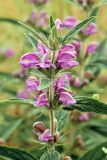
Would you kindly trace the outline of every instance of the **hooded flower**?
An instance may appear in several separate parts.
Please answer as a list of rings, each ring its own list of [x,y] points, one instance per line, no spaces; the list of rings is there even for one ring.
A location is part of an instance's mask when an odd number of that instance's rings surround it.
[[[92,43],[89,45],[88,46],[86,50],[87,55],[88,54],[92,54],[95,53],[97,48],[98,48],[98,43]]]
[[[82,33],[86,35],[92,35],[96,33],[97,33],[98,29],[96,24],[93,22],[91,22],[83,31],[82,29]]]
[[[56,19],[55,22],[55,24],[58,30],[61,31],[63,26],[63,24],[60,19]]]
[[[68,105],[72,105],[76,103],[76,101],[72,96],[70,93],[66,92],[61,92],[59,97],[59,101],[65,105],[68,106]]]
[[[28,91],[31,92],[38,90],[39,84],[39,80],[38,79],[34,77],[30,77],[27,81],[26,79],[26,86]]]
[[[17,96],[18,98],[27,99],[29,98],[29,93],[27,91],[23,90],[19,90]]]
[[[35,100],[34,106],[40,107],[49,106],[49,102],[47,97],[46,97],[45,93],[42,93],[36,97]]]
[[[53,136],[52,136],[50,131],[51,130],[47,129],[43,132],[44,133],[39,135],[39,140],[43,142],[47,142],[53,140]]]
[[[57,61],[58,66],[65,69],[68,68],[72,68],[78,65],[79,64],[76,60],[76,54],[75,47],[73,45],[69,44],[66,45],[62,48],[59,50]]]
[[[52,65],[51,60],[49,58],[49,53],[48,55],[49,51],[43,44],[39,43],[38,46],[38,52],[30,52],[25,54],[20,58],[20,62],[19,62],[23,67],[28,68],[38,67],[43,68],[50,68]]]
[[[19,63],[23,66],[21,67],[29,68],[36,67],[37,66],[39,62],[39,58],[37,54],[34,52],[30,52],[25,54],[20,58],[20,62]]]
[[[75,17],[67,17],[63,22],[64,27],[68,28],[72,28],[76,26],[78,22]]]
[[[77,40],[76,40],[74,41],[73,41],[72,45],[75,46],[75,49],[77,53],[79,53],[81,48],[82,42],[81,42]]]
[[[13,57],[15,54],[14,50],[12,48],[8,48],[5,52],[5,56],[8,58]]]
[[[39,54],[49,54],[50,51],[49,50],[43,43],[39,42],[37,47],[38,49]]]
[[[88,121],[89,119],[90,118],[88,113],[84,113],[80,115],[79,120],[82,121]]]
[[[57,92],[57,94],[59,94],[64,91],[65,91],[67,86],[69,86],[69,82],[71,78],[71,74],[66,74],[62,76],[58,79],[57,80],[55,84],[55,88]]]

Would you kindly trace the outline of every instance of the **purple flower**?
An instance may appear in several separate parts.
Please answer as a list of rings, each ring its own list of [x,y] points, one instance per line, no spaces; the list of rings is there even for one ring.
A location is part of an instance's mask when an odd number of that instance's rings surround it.
[[[89,119],[89,114],[87,113],[82,113],[79,118],[80,121],[88,121]]]
[[[59,101],[63,103],[64,105],[69,106],[67,105],[72,105],[76,103],[76,101],[72,96],[70,93],[65,92],[61,92],[59,97]]]
[[[56,19],[55,22],[55,24],[58,30],[61,31],[63,26],[63,24],[60,19]]]
[[[38,16],[37,25],[38,27],[42,27],[42,28],[47,26],[47,25],[49,21],[49,16],[46,11],[42,10],[44,11],[40,12],[40,15]]]
[[[92,43],[89,45],[88,46],[86,50],[86,54],[91,54],[95,53],[97,48],[98,48],[98,43]]]
[[[38,17],[38,14],[36,10],[33,10],[31,13],[30,17],[30,21],[33,23]]]
[[[5,52],[5,56],[8,58],[13,57],[15,54],[16,53],[12,50],[14,49],[8,48]]]
[[[20,62],[19,62],[23,67],[28,68],[38,67],[43,68],[49,68],[53,66],[51,60],[49,58],[49,51],[44,45],[39,43],[38,46],[38,52],[32,52],[24,54],[20,59]]]
[[[17,95],[18,98],[27,99],[29,98],[29,96],[28,92],[27,92],[24,90],[20,90]]]
[[[21,67],[29,68],[36,67],[39,62],[39,59],[36,53],[34,52],[30,52],[25,54],[20,58],[20,62],[19,63],[23,66]]]
[[[49,54],[50,51],[43,43],[39,42],[37,47],[38,49],[39,54],[43,54],[41,55],[45,54]]]
[[[65,91],[67,86],[69,86],[69,82],[71,78],[71,74],[66,74],[62,76],[55,82],[55,89],[57,92],[57,94],[61,94],[60,93]]]
[[[97,33],[98,29],[96,24],[93,22],[92,22],[85,28],[87,29],[82,30],[83,34],[88,35],[92,35],[96,33]]]
[[[30,77],[27,81],[26,79],[26,86],[28,91],[31,92],[38,90],[39,84],[39,80],[38,79],[34,77]]]
[[[43,142],[47,142],[53,140],[53,136],[52,136],[50,131],[51,130],[47,129],[43,132],[44,133],[39,135],[39,140]]]
[[[68,44],[69,45],[65,45],[62,49],[59,50],[58,59],[57,57],[57,62],[58,66],[65,69],[68,68],[72,68],[78,65],[79,64],[76,60],[76,51],[73,49],[76,48],[72,45]]]
[[[67,17],[63,22],[64,27],[68,28],[72,28],[76,26],[78,22],[75,17]]]
[[[47,97],[46,97],[45,93],[42,93],[36,97],[35,100],[34,106],[40,107],[49,106],[49,102]]]
[[[78,54],[80,51],[81,46],[81,42],[77,40],[76,40],[74,41],[73,41],[72,45],[75,46],[75,49]]]
[[[73,85],[78,88],[81,87],[81,82],[79,77],[76,77],[74,81]]]

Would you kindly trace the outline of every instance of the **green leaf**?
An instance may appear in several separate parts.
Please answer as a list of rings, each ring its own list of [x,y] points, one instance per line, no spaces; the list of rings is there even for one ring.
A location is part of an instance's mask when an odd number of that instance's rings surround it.
[[[32,35],[28,33],[24,34],[27,36],[31,43],[35,51],[37,51],[37,45],[38,43],[36,38]]]
[[[77,25],[70,31],[68,32],[62,40],[62,45],[66,45],[79,31],[87,24],[92,21],[96,19],[95,18],[93,15],[92,17],[90,17],[86,19]]]
[[[44,37],[43,39],[41,35],[36,32],[36,30],[35,30],[29,26],[19,21],[17,22],[24,27],[29,31],[38,39],[42,42],[48,47],[47,41],[46,37],[44,40]],[[45,37],[45,35],[42,36]]]
[[[5,127],[0,128],[0,138],[1,138],[6,141],[10,136],[22,122],[24,120],[20,119],[16,119],[18,120],[14,120],[11,122],[8,123],[10,124],[3,126]]]
[[[107,66],[107,59],[105,58],[101,58],[99,59],[94,61],[93,64],[97,64],[95,65],[100,64]]]
[[[50,28],[51,28],[55,25],[54,22],[53,18],[54,17],[50,16]]]
[[[107,104],[106,104],[95,99],[83,96],[79,96],[81,97],[75,97],[75,98],[77,102],[77,103],[71,106],[65,107],[64,108],[64,109],[69,110],[77,109],[78,110],[82,112],[92,112],[104,114],[107,114]]]
[[[41,79],[40,83],[39,90],[43,90],[49,87],[53,82],[53,80],[49,79]]]
[[[50,152],[48,151],[45,152],[40,159],[41,160],[60,160],[60,156],[58,152],[55,150],[54,150]]]
[[[9,158],[15,160],[39,160],[31,154],[27,152],[16,148],[12,148],[1,146],[0,147],[0,156],[2,156],[6,158]]]
[[[19,25],[20,27],[20,24],[19,24],[17,19],[13,19],[9,18],[0,17],[0,22],[4,22],[11,23],[15,25]]]
[[[67,120],[68,116],[68,112],[61,109],[59,109],[59,110],[55,112],[55,114],[57,121],[57,130],[60,132],[63,128]]]
[[[45,79],[47,76],[41,71],[37,69],[32,69],[30,73],[31,74],[39,78],[43,77],[42,78],[44,77]]]
[[[107,148],[107,142],[105,142],[96,147],[91,149],[91,150],[86,153],[81,157],[77,160],[102,160],[107,157],[106,156],[106,155],[102,150],[103,147]]]
[[[19,104],[32,105],[35,103],[33,102],[35,101],[26,99],[18,98],[9,98],[11,99],[7,99],[0,101],[0,105],[2,106],[3,105],[15,104]]]

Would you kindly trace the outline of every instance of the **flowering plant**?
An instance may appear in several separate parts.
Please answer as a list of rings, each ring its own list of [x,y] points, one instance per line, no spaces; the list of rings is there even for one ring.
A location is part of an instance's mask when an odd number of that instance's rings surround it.
[[[26,35],[30,40],[31,43],[34,48],[34,52],[29,52],[25,54],[20,58],[19,63],[24,69],[30,68],[32,74],[26,81],[26,87],[29,94],[33,95],[32,99],[17,98],[6,100],[0,102],[1,104],[8,103],[17,103],[30,104],[34,106],[35,110],[44,108],[45,112],[49,115],[49,121],[50,123],[46,125],[43,121],[38,121],[34,123],[33,127],[33,131],[36,136],[36,141],[41,144],[45,147],[45,151],[39,160],[59,160],[62,158],[65,160],[70,160],[71,158],[65,155],[61,155],[56,149],[59,144],[60,146],[61,131],[69,115],[69,111],[76,109],[82,112],[93,112],[107,114],[107,105],[97,100],[96,96],[92,98],[84,96],[76,96],[75,92],[71,87],[72,76],[72,72],[73,68],[79,65],[78,54],[75,45],[70,43],[78,32],[81,30],[82,34],[87,34],[85,35],[93,34],[95,30],[95,26],[91,23],[91,28],[89,25],[84,31],[83,28],[85,25],[93,21],[96,17],[90,17],[86,19],[80,23],[75,24],[71,30],[67,32],[65,36],[61,36],[61,32],[63,31],[63,23],[59,19],[53,20],[53,17],[50,17],[50,29],[48,37],[46,37],[42,34],[37,32],[33,29],[26,25],[20,22],[19,23],[31,32],[26,34]],[[0,147],[0,155],[14,159],[27,159],[36,160],[36,157],[26,152],[17,149],[13,149],[5,147]],[[86,52],[86,56],[91,53],[96,49],[96,45],[92,45],[87,48]],[[80,158],[80,160],[87,159],[87,157],[93,158],[92,154],[90,153]],[[104,153],[99,157],[104,158],[105,154]],[[67,22],[67,26],[65,22],[64,24],[68,27],[68,20]],[[105,144],[102,145],[105,146]]]

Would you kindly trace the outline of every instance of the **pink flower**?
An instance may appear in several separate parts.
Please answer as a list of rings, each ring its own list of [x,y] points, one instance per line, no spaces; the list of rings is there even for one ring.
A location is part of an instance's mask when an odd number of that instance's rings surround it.
[[[34,106],[40,107],[49,106],[49,102],[47,97],[46,97],[45,93],[42,93],[36,97],[35,100]]]
[[[59,97],[59,101],[65,105],[68,106],[68,105],[72,105],[76,103],[76,100],[74,99],[70,93],[65,92],[61,92]]]
[[[20,90],[17,95],[18,98],[27,99],[29,98],[29,96],[28,92],[27,92],[24,90]]]
[[[98,43],[92,43],[89,45],[88,46],[86,50],[87,55],[88,54],[92,54],[95,53],[97,48],[98,48]]]
[[[37,47],[38,49],[38,53],[43,55],[44,54],[49,54],[50,51],[49,50],[43,43],[39,42]]]
[[[72,28],[76,26],[78,22],[75,17],[67,17],[63,22],[64,27],[68,28]]]
[[[62,76],[56,81],[55,86],[55,88],[57,92],[57,94],[61,94],[60,93],[65,91],[67,89],[65,89],[68,85],[69,87],[69,82],[71,78],[71,74],[66,74]]]
[[[20,58],[20,62],[19,63],[23,66],[21,67],[29,68],[36,67],[39,62],[39,59],[36,53],[34,52],[30,52],[25,54]]]
[[[93,22],[91,22],[86,28],[82,30],[82,33],[86,35],[92,35],[98,32],[98,30],[97,25]]]
[[[27,81],[26,79],[26,86],[28,91],[31,92],[38,90],[39,84],[39,80],[38,79],[34,77],[30,77]]]
[[[5,52],[5,56],[8,58],[13,57],[15,54],[16,53],[12,50],[14,49],[8,48]]]
[[[79,118],[80,121],[88,121],[89,119],[89,114],[87,113],[82,113]]]
[[[82,45],[80,41],[76,40],[74,41],[73,41],[72,45],[75,46],[75,49],[78,54],[80,51],[81,45]]]
[[[43,132],[44,133],[39,135],[39,140],[43,142],[47,142],[53,140],[53,136],[52,136],[50,131],[51,130],[47,129]]]
[[[57,62],[58,66],[65,69],[68,68],[72,68],[78,65],[79,64],[76,60],[76,51],[74,50],[74,46],[69,44],[67,45],[66,45],[61,49],[59,50],[58,59],[57,57]]]
[[[81,82],[79,77],[76,77],[74,81],[73,85],[78,88],[81,87]]]
[[[60,19],[56,19],[55,22],[55,24],[58,30],[61,31],[63,26],[63,24]]]
[[[49,53],[48,55],[49,51],[43,44],[39,43],[38,46],[38,52],[30,52],[25,54],[20,58],[20,62],[19,63],[23,66],[21,67],[30,68],[36,67],[45,68],[51,68],[49,67],[53,66],[50,59],[49,58]]]
[[[40,15],[38,16],[37,25],[39,27],[43,27],[41,28],[46,27],[47,27],[48,22],[49,20],[49,16],[46,11],[42,10],[44,11],[40,12]]]

